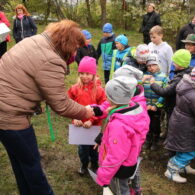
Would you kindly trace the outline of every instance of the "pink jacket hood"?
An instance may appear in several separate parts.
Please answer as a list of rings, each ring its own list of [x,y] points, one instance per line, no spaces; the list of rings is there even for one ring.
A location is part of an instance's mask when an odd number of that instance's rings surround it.
[[[136,164],[143,144],[145,140],[147,133],[149,129],[149,123],[150,121],[147,112],[144,107],[140,104],[135,104],[127,108],[124,108],[117,113],[112,114],[109,120],[103,135],[102,142],[100,147],[99,158],[99,164],[100,166],[97,173],[97,183],[102,186],[109,184],[111,180],[119,169],[121,165],[126,166],[132,166]],[[135,109],[131,110],[133,106]]]

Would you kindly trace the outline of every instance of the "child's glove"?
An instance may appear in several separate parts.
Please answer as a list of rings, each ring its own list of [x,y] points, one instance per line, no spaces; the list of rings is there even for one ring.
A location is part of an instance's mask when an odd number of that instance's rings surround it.
[[[101,144],[103,133],[99,133],[97,137],[96,137],[94,141],[99,145]]]
[[[103,114],[103,113],[99,107],[97,106],[92,106],[93,110],[95,114],[95,116],[102,116]]]

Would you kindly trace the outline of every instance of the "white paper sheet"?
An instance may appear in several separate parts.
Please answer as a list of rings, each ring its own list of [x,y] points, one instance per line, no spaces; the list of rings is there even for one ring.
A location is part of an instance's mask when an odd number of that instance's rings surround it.
[[[4,23],[0,23],[0,43],[4,41],[5,41],[7,36],[10,31],[10,30]]]
[[[92,127],[88,129],[81,127],[77,127],[74,125],[70,124],[69,127],[69,144],[80,145],[95,145],[94,139],[96,138],[100,131],[101,126],[92,126]]]
[[[92,171],[93,170],[88,169],[88,171],[91,177],[96,184],[96,182],[97,174]]]

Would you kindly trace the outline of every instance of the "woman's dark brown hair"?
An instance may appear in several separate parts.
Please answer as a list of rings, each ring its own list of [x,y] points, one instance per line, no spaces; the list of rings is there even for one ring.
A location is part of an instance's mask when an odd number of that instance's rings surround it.
[[[46,28],[46,31],[51,38],[52,42],[53,43],[56,50],[60,52],[60,53],[66,61],[74,54],[79,47],[84,46],[85,42],[85,38],[81,31],[78,24],[75,22],[71,20],[62,20],[62,21],[54,23],[49,24]]]
[[[30,15],[25,6],[21,4],[18,4],[15,9],[16,15],[17,16],[18,15],[17,11],[18,9],[22,9],[23,10],[23,14],[27,16],[31,16]]]

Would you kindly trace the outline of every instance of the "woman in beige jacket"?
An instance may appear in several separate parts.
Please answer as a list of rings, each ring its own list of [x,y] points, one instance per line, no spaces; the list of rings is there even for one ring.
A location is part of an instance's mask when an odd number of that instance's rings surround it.
[[[42,170],[39,153],[33,127],[31,124],[30,119],[34,112],[36,107],[41,101],[45,100],[56,113],[62,116],[77,119],[81,119],[90,117],[94,114],[91,108],[82,106],[69,99],[65,91],[64,82],[64,78],[67,71],[67,66],[77,49],[85,44],[85,40],[78,25],[74,22],[69,20],[64,20],[60,22],[50,24],[42,34],[36,35],[25,39],[17,44],[6,53],[0,60],[0,140],[6,149],[9,156],[19,189],[21,195],[52,195],[54,194]]]

